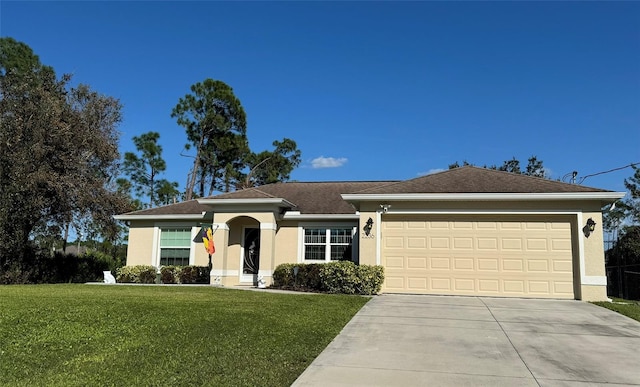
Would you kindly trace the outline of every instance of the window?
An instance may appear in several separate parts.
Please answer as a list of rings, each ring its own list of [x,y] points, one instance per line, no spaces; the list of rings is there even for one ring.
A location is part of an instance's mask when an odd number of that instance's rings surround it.
[[[170,265],[181,266],[185,266],[189,265],[191,238],[191,228],[162,228],[160,238],[160,265],[165,266]]]
[[[320,260],[324,261],[337,260],[351,260],[351,246],[353,238],[353,228],[349,227],[342,228],[304,228],[304,260]]]

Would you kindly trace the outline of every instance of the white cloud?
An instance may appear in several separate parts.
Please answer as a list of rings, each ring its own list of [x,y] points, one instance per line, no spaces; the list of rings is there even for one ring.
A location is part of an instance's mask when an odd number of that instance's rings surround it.
[[[441,172],[445,171],[445,169],[437,168],[433,169],[431,169],[425,172],[420,172],[416,174],[419,176],[424,176]]]
[[[337,158],[320,156],[316,158],[311,161],[312,168],[316,169],[323,168],[331,168],[340,167],[348,161],[347,158]]]

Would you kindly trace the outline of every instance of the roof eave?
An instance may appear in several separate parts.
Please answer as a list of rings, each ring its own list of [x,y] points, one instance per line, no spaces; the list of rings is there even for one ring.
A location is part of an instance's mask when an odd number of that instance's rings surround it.
[[[360,216],[358,212],[349,214],[305,214],[298,211],[288,211],[283,215],[282,220],[309,220],[318,221],[325,220],[329,221],[336,220],[358,220]]]
[[[129,214],[116,215],[112,217],[117,220],[129,221],[134,220],[200,220],[204,218],[205,212],[198,214],[139,214],[141,215]]]
[[[348,202],[377,201],[468,201],[521,201],[525,200],[529,201],[572,200],[589,200],[614,201],[623,198],[626,192],[612,192],[580,192],[558,193],[417,193],[395,194],[341,194],[342,198]]]

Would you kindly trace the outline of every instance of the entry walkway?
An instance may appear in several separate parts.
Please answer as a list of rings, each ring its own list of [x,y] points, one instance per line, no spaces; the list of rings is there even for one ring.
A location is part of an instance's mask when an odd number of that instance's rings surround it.
[[[542,386],[640,385],[640,323],[606,309],[582,301],[540,300],[440,296],[383,295],[375,297],[356,314],[339,335],[312,363],[296,381],[293,386]]]

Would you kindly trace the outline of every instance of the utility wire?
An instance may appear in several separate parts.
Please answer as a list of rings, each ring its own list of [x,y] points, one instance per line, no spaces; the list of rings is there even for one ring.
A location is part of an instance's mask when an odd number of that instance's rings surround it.
[[[577,184],[581,184],[586,178],[594,176],[608,173],[634,166],[640,164],[640,162],[634,162],[636,163],[631,163],[627,165],[620,167],[592,174],[581,177],[577,183]]]

